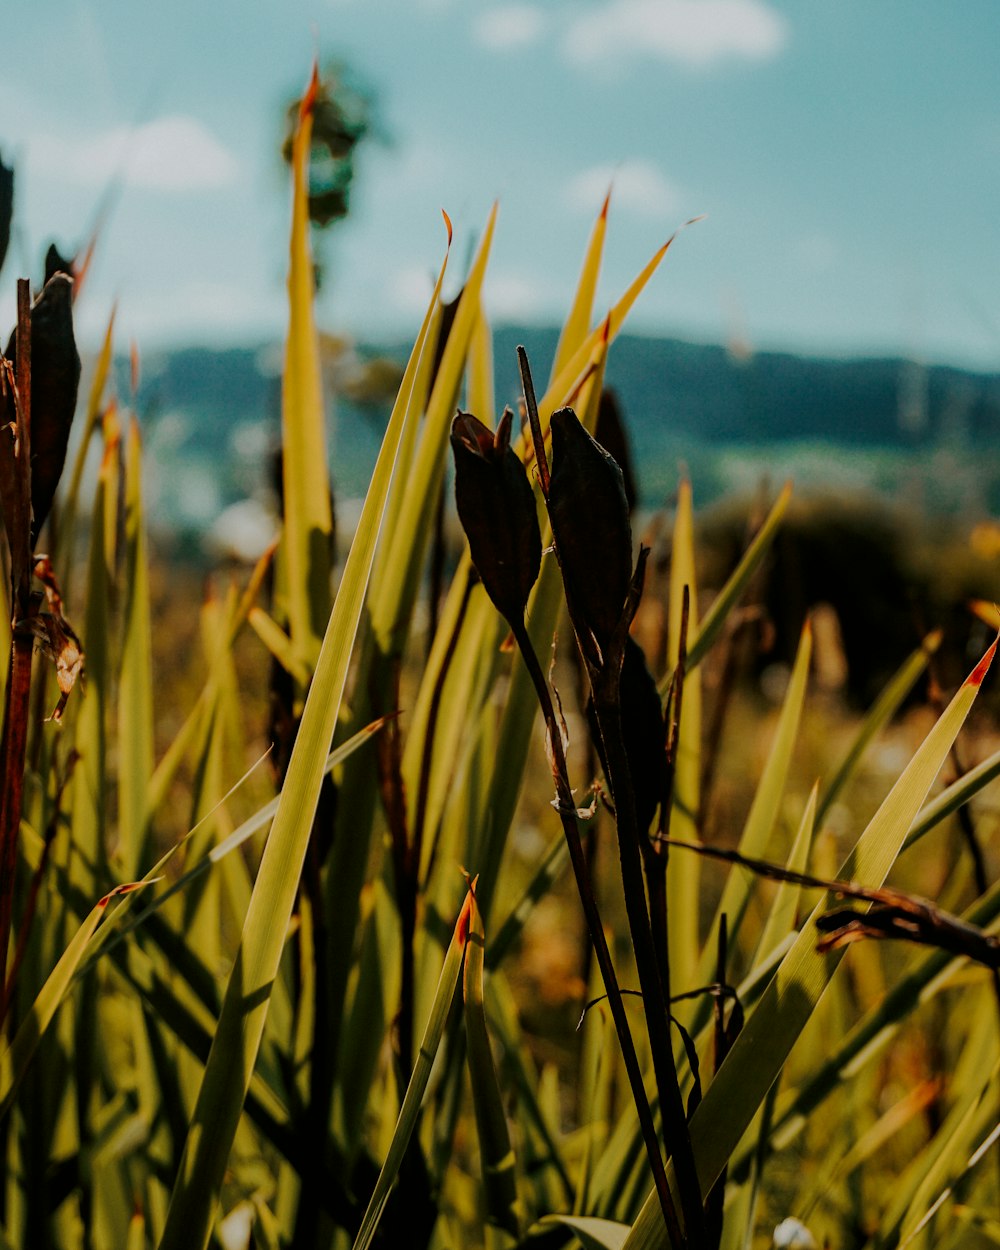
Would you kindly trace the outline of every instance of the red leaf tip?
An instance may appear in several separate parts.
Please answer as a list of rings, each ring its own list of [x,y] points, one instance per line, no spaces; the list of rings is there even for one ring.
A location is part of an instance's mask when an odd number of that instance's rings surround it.
[[[313,114],[319,90],[320,84],[318,61],[314,59],[309,84],[300,102],[299,111],[299,124],[301,125]]]
[[[609,185],[608,189],[599,214],[598,221],[606,221],[608,216],[610,202],[612,191],[612,185]]]
[[[443,208],[441,212],[446,227],[448,243],[448,247],[452,246],[453,236],[453,228],[451,219],[448,213]]]
[[[979,687],[989,669],[997,649],[998,642],[1000,642],[1000,633],[966,680],[967,685]]]

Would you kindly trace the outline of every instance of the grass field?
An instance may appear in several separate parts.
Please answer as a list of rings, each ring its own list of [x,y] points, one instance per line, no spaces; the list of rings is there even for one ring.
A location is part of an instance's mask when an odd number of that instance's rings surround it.
[[[995,776],[1000,770],[990,667],[996,612],[989,602],[989,535],[938,542],[897,528],[880,564],[865,514],[798,504],[790,487],[762,493],[747,524],[698,528],[687,481],[644,545],[633,531],[622,469],[600,444],[603,372],[616,335],[670,246],[662,247],[603,318],[592,307],[607,218],[598,215],[554,360],[521,360],[523,414],[494,411],[491,337],[480,300],[496,219],[487,221],[456,307],[445,317],[440,295],[450,245],[412,350],[346,558],[336,558],[305,189],[314,95],[306,94],[294,144],[288,335],[282,384],[282,536],[256,567],[209,585],[149,554],[139,425],[109,384],[113,326],[76,420],[83,431],[63,471],[78,381],[68,277],[55,274],[34,303],[21,283],[17,340],[1,373],[0,486],[10,575],[0,818],[0,948],[6,961],[0,1072],[0,1244],[16,1247],[559,1247],[942,1247],[998,1244],[998,1012]],[[445,551],[438,519],[455,498],[463,539]],[[102,460],[94,498],[81,497],[82,465],[93,447]]]

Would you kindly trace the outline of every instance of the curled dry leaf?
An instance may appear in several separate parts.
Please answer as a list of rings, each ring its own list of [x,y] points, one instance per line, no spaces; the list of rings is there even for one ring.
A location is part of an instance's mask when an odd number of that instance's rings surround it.
[[[43,585],[48,611],[35,614],[21,624],[39,639],[42,652],[55,663],[60,699],[50,718],[59,721],[70,693],[84,671],[85,656],[78,636],[63,615],[61,591],[48,557],[43,555],[37,558],[34,565],[34,574]]]

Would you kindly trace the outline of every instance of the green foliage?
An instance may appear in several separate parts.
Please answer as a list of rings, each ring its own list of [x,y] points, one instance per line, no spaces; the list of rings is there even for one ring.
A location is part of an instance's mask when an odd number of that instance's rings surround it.
[[[10,877],[9,1001],[0,1048],[1,1243],[31,1247],[528,1246],[754,1246],[786,1215],[836,1244],[937,1246],[955,1210],[963,1226],[989,1229],[997,1051],[993,982],[955,947],[915,953],[893,944],[844,952],[866,923],[832,936],[819,924],[829,905],[808,865],[877,890],[901,857],[905,884],[931,890],[977,934],[1000,923],[1000,889],[975,886],[962,854],[927,850],[999,771],[995,755],[927,801],[986,675],[990,652],[931,724],[868,821],[844,803],[938,642],[934,636],[905,663],[864,720],[826,741],[831,715],[809,684],[815,639],[807,627],[776,714],[743,699],[724,724],[726,661],[789,501],[786,487],[728,580],[713,597],[696,587],[694,500],[683,482],[669,538],[669,575],[642,588],[648,553],[634,554],[622,475],[594,440],[607,354],[668,243],[599,324],[592,308],[608,216],[603,206],[543,394],[536,404],[524,364],[530,438],[514,439],[511,416],[493,422],[491,336],[481,307],[497,213],[491,214],[456,308],[444,315],[441,271],[404,374],[347,560],[334,585],[325,432],[307,222],[313,91],[298,114],[283,413],[285,518],[280,543],[241,586],[207,600],[198,619],[204,675],[184,715],[165,733],[138,433],[107,396],[110,326],[90,399],[48,566],[13,567],[9,604],[22,603],[33,572],[49,617],[33,668],[20,611],[9,609],[6,733],[23,733],[23,756],[0,751],[19,798]],[[545,941],[575,949],[577,907],[560,880],[571,862],[601,977],[576,978],[565,998],[590,1000],[577,1041],[556,1017],[544,1047],[536,1044],[547,996],[524,992],[534,929],[554,910]],[[744,856],[777,864],[777,888],[734,862],[724,874],[658,833],[695,845],[711,826],[712,771],[744,774],[745,804],[724,832]],[[25,463],[17,458],[26,392],[24,361],[2,372],[9,553],[25,559],[31,540]],[[248,712],[238,664],[247,645],[271,664],[273,790],[245,760]],[[459,516],[470,534],[439,603],[426,603],[437,508],[449,476],[449,438],[457,456]],[[72,690],[56,574],[82,585],[86,687]],[[87,445],[103,445],[84,562],[75,547]],[[619,876],[604,809],[585,790],[599,757],[614,810]],[[599,742],[586,762],[582,714],[585,670]],[[51,658],[66,702],[61,722],[46,719]],[[39,517],[63,464],[60,444],[45,469]],[[546,669],[555,641],[565,717]],[[837,871],[832,829],[839,821],[848,853]],[[926,1039],[945,1014],[956,1023],[930,1048]],[[642,1004],[621,993],[639,979]]]

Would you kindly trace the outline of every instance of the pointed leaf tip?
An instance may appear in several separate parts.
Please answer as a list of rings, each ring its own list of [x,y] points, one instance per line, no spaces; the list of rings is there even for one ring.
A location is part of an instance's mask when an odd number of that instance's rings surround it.
[[[966,680],[967,685],[979,687],[989,669],[997,649],[998,642],[1000,642],[1000,633]]]
[[[471,882],[456,926],[456,934],[459,944],[464,947],[468,942],[474,898],[473,886]]]
[[[312,116],[318,95],[320,83],[318,61],[314,58],[309,83],[300,103],[299,110],[299,126],[303,124],[307,118]]]
[[[609,208],[613,187],[613,183],[608,185],[609,186],[599,214],[599,221],[606,221],[608,216]]]
[[[441,211],[447,231],[447,244],[450,249],[453,239],[453,227],[451,219],[448,213],[443,208]]]

